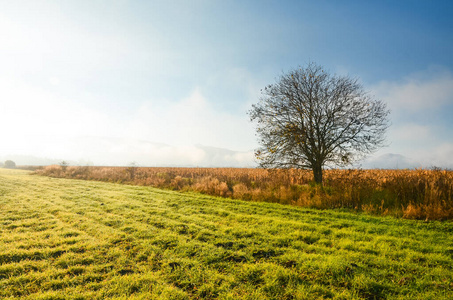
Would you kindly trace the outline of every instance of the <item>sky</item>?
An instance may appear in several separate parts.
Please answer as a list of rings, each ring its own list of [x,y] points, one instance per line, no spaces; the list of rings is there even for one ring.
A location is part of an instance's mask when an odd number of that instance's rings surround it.
[[[193,0],[189,1],[82,1],[0,1],[0,159],[19,155],[70,161],[76,163],[123,165],[133,162],[140,165],[233,166],[254,166],[253,151],[258,145],[254,127],[246,113],[258,100],[261,88],[274,82],[284,72],[314,61],[332,73],[358,78],[370,95],[386,102],[391,111],[391,125],[387,134],[387,145],[370,158],[375,167],[380,167],[379,157],[388,154],[397,154],[424,167],[453,168],[453,5],[453,1],[246,1]]]

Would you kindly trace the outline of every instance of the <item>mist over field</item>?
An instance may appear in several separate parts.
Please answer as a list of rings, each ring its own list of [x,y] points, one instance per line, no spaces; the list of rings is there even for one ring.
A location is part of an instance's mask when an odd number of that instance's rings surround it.
[[[57,142],[50,140],[46,143],[47,147],[52,147],[55,154],[51,157],[45,157],[49,152],[45,151],[41,153],[36,151],[36,156],[24,154],[8,155],[0,155],[0,161],[13,160],[18,165],[45,166],[65,162],[70,165],[91,166],[125,166],[160,167],[227,167],[252,168],[258,166],[253,151],[235,151],[228,149],[200,145],[182,146],[174,146],[131,139],[88,137],[83,137],[72,140],[68,139],[64,141],[60,140]],[[366,169],[408,169],[440,167],[453,168],[453,163],[443,162],[439,159],[418,161],[409,158],[400,154],[385,154],[372,156],[354,165],[354,167]],[[58,153],[55,149],[60,149]]]

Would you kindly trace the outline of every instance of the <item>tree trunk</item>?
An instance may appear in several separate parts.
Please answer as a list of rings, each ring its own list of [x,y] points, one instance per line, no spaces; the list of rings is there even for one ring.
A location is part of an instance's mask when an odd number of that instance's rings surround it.
[[[322,186],[323,176],[322,170],[322,166],[313,166],[312,170],[313,170],[314,177],[314,181]]]

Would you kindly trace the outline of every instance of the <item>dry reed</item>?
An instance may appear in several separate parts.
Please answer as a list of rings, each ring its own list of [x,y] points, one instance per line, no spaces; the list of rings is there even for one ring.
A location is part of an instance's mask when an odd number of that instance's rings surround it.
[[[388,214],[415,219],[453,219],[453,171],[420,169],[416,170],[325,170],[323,187],[314,184],[311,171],[294,169],[286,170],[247,169],[233,168],[162,168],[126,167],[65,167],[54,165],[35,170],[37,174],[55,177],[82,179],[141,185],[184,191],[194,191],[211,195],[255,201],[275,202],[307,207],[324,208],[344,208],[384,215]]]

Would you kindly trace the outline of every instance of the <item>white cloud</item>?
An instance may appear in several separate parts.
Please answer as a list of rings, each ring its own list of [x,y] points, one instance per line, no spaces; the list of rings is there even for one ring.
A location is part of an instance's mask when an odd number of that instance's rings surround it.
[[[453,106],[453,77],[450,71],[437,67],[432,67],[424,71],[413,74],[399,81],[391,82],[382,82],[371,89],[377,98],[386,102],[391,110],[390,116],[392,124],[388,130],[387,139],[389,146],[380,150],[374,157],[388,153],[399,153],[427,168],[432,166],[447,167],[451,168],[453,153],[450,142],[452,137],[451,132],[448,128],[452,124],[449,118],[445,119],[443,112]]]
[[[400,113],[406,112],[414,112],[438,108],[447,104],[453,104],[453,76],[449,71],[431,69],[423,73],[414,74],[406,78],[400,82],[393,82],[383,81],[371,90],[381,99],[385,101],[393,111]]]
[[[255,148],[255,140],[253,125],[249,122],[246,114],[242,115],[236,115],[231,113],[215,110],[211,104],[204,98],[199,89],[195,89],[190,96],[177,102],[159,101],[151,101],[144,104],[137,112],[125,130],[126,135],[135,138],[167,143],[175,145],[186,145],[201,144],[243,151],[250,150]]]
[[[433,138],[433,130],[431,126],[422,125],[413,123],[406,123],[401,125],[389,128],[389,135],[392,140],[396,140],[405,143],[409,142],[413,142],[426,141]]]
[[[412,156],[422,163],[424,168],[428,168],[434,166],[453,169],[453,143],[449,142],[445,142],[437,145],[429,146],[424,148],[414,149]]]
[[[77,161],[90,161],[94,164],[109,165],[126,165],[134,160],[141,165],[206,166],[253,166],[254,131],[246,116],[236,116],[229,113],[216,111],[197,89],[188,97],[176,102],[162,101],[149,102],[138,109],[135,115],[128,116],[120,121],[109,115],[108,110],[102,112],[78,103],[75,99],[59,98],[58,93],[49,90],[20,83],[0,77],[0,108],[3,113],[0,123],[0,127],[4,129],[2,133],[3,144],[0,155],[31,155],[39,157]],[[239,152],[207,149],[193,144],[201,144],[243,151]],[[109,139],[105,137],[117,137],[117,139]],[[165,142],[165,145],[152,142]],[[85,136],[96,136],[89,139]],[[84,103],[90,102],[84,99]]]
[[[49,79],[49,83],[52,85],[59,85],[60,83],[60,79],[56,77],[50,77]]]

